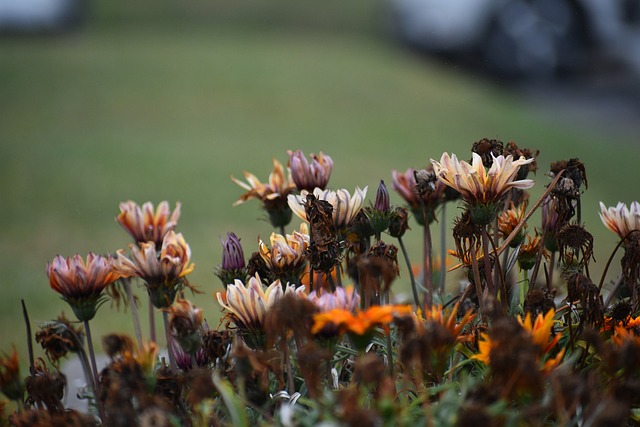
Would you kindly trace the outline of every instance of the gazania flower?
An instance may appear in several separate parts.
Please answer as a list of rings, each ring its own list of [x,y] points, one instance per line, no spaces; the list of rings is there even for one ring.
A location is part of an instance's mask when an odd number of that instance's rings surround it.
[[[237,279],[234,284],[229,284],[224,295],[220,292],[216,292],[216,297],[220,305],[228,312],[228,316],[238,328],[252,332],[261,331],[266,312],[279,300],[286,294],[291,293],[299,293],[304,291],[304,287],[300,287],[295,289],[294,285],[288,285],[283,287],[280,280],[276,280],[264,291],[260,277],[257,275],[250,278],[246,284]]]
[[[461,334],[464,329],[477,315],[470,310],[466,312],[458,322],[457,317],[459,306],[459,302],[450,310],[444,310],[441,305],[434,305],[431,309],[427,308],[424,313],[424,319],[428,322],[433,322],[443,327],[450,334],[453,339],[453,342],[462,342],[469,341],[472,336]]]
[[[320,290],[311,292],[307,297],[307,299],[317,306],[321,312],[327,312],[336,309],[340,309],[350,311],[355,311],[360,301],[360,297],[353,287],[354,286],[349,286],[346,288],[338,286],[334,292],[327,291],[319,287]]]
[[[309,245],[309,238],[307,226],[303,223],[300,227],[300,232],[296,231],[291,235],[284,236],[273,232],[270,238],[271,249],[259,238],[259,253],[274,277],[282,280],[286,282],[296,283],[300,283],[300,278],[305,269],[306,251]]]
[[[243,249],[239,239],[233,232],[229,232],[225,240],[222,240],[223,251],[222,254],[222,264],[215,270],[215,274],[220,278],[224,286],[230,283],[233,283],[235,279],[245,280],[247,272]]]
[[[472,164],[463,161],[459,161],[455,154],[450,157],[448,153],[444,153],[439,161],[431,160],[436,174],[443,183],[459,192],[464,201],[472,207],[480,206],[492,208],[495,203],[512,188],[527,189],[534,185],[534,181],[530,179],[515,180],[521,166],[534,162],[534,158],[526,159],[522,157],[514,161],[511,155],[505,157],[501,155],[493,158],[493,163],[487,172],[481,158],[477,153],[472,153]]]
[[[634,200],[628,208],[624,203],[620,202],[614,207],[607,208],[601,201],[600,206],[601,211],[599,215],[602,221],[607,228],[617,234],[622,239],[626,239],[632,231],[640,231],[640,203]]]
[[[241,181],[231,176],[232,181],[248,191],[242,195],[234,204],[235,206],[251,199],[256,199],[261,201],[263,207],[268,213],[271,224],[275,227],[284,227],[291,221],[291,213],[287,205],[287,196],[295,190],[295,185],[289,176],[286,176],[282,164],[273,158],[274,169],[270,175],[268,184],[263,183],[254,175],[248,172],[243,172],[247,183]]]
[[[506,239],[525,217],[526,203],[523,203],[516,207],[512,204],[510,208],[503,212],[498,218],[498,228],[502,237]],[[511,242],[509,246],[513,248],[517,247],[524,240],[525,236],[526,224],[525,225]]]
[[[355,218],[362,208],[368,187],[361,189],[357,186],[352,197],[346,189],[341,189],[337,191],[323,190],[316,188],[312,193],[317,199],[329,202],[333,208],[333,220],[337,229],[340,230],[349,226]],[[292,194],[288,196],[288,204],[292,211],[302,220],[307,221],[305,209],[305,199],[309,191],[302,191],[300,195],[294,195]]]
[[[79,321],[88,321],[94,317],[98,307],[104,300],[102,293],[105,288],[121,277],[114,268],[112,259],[89,253],[86,260],[77,254],[71,258],[65,258],[59,255],[50,263],[48,263],[46,269],[51,288],[60,294],[63,300],[69,303]]]
[[[201,346],[203,315],[202,309],[195,307],[190,301],[183,299],[178,299],[169,309],[169,324],[172,335],[176,338],[183,350],[190,354],[194,354]]]
[[[526,236],[526,243],[524,243],[520,246],[517,258],[519,266],[523,270],[529,270],[534,267],[539,253],[540,253],[540,247],[543,243],[541,238],[536,232],[533,238],[529,235]],[[547,260],[551,257],[549,251],[543,247],[541,255]]]
[[[636,335],[632,329],[626,328],[620,325],[614,327],[614,333],[611,339],[613,343],[619,346],[627,342],[631,342],[636,346],[640,346],[640,337]]]
[[[383,306],[373,306],[365,311],[358,310],[355,314],[349,310],[341,309],[335,309],[314,315],[314,324],[311,331],[314,335],[328,326],[336,328],[339,335],[346,333],[362,336],[370,332],[375,328],[380,326],[388,332],[388,325],[393,321],[394,317],[412,313],[410,306],[385,305]]]
[[[116,221],[133,237],[136,243],[149,242],[154,242],[158,247],[161,245],[165,235],[170,231],[175,229],[181,213],[181,205],[178,201],[172,214],[167,201],[162,201],[154,211],[152,202],[146,202],[141,207],[132,201],[120,203],[120,214],[116,217]]]
[[[0,359],[0,389],[9,399],[16,400],[22,400],[24,393],[24,386],[20,374],[18,353],[14,345],[12,355],[4,353]]]
[[[186,284],[185,276],[194,270],[195,265],[190,262],[191,250],[181,234],[170,231],[165,237],[159,254],[157,253],[156,246],[152,243],[143,243],[139,246],[130,245],[132,260],[125,257],[123,249],[117,252],[118,257],[116,265],[117,271],[125,277],[137,276],[144,280],[153,305],[157,308],[167,308],[173,303],[176,293],[181,286]]]
[[[546,315],[538,315],[534,321],[532,321],[531,314],[527,314],[524,320],[518,315],[518,323],[530,341],[537,349],[537,358],[538,362],[543,364],[540,368],[542,372],[548,372],[558,365],[564,356],[564,349],[560,350],[555,357],[547,356],[560,340],[562,334],[556,334],[553,338],[550,333],[553,329],[555,310],[551,309]],[[478,343],[479,349],[479,353],[473,356],[473,359],[479,360],[486,364],[492,364],[492,352],[497,351],[502,342],[494,342],[491,338],[490,334],[482,333]],[[521,339],[518,335],[513,337],[514,342]]]
[[[316,188],[325,189],[328,183],[332,171],[333,161],[328,155],[324,155],[321,151],[319,155],[313,154],[310,155],[312,159],[311,165],[307,160],[301,150],[292,151],[290,150],[286,152],[289,156],[288,165],[290,169],[292,178],[295,184],[299,190],[303,190],[312,191]]]

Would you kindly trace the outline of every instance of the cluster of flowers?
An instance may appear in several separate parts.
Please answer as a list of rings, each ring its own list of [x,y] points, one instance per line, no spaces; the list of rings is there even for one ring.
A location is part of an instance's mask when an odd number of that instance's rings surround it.
[[[551,163],[545,192],[527,211],[538,152],[486,138],[473,144],[470,163],[445,153],[423,170],[392,171],[393,187],[408,206],[391,206],[388,190],[381,180],[373,203],[365,207],[366,189],[327,189],[334,161],[322,152],[308,160],[301,151],[290,151],[287,169],[276,160],[267,184],[245,171],[245,181],[231,179],[246,190],[237,203],[258,199],[275,231],[247,260],[239,238],[232,232],[223,241],[223,260],[215,271],[223,287],[214,295],[225,315],[216,330],[209,327],[202,311],[185,297],[185,290],[197,291],[186,278],[194,270],[189,245],[176,229],[180,214],[180,204],[171,212],[169,204],[123,202],[116,219],[133,239],[128,252],[120,250],[113,255],[57,256],[45,267],[51,287],[69,304],[78,322],[61,317],[42,326],[35,335],[47,358],[35,358],[30,342],[28,377],[21,376],[17,351],[0,357],[0,390],[17,405],[10,415],[2,402],[0,423],[21,426],[75,425],[143,426],[200,425],[450,425],[634,425],[640,416],[640,214],[640,203],[599,208],[603,224],[621,238],[597,286],[590,277],[589,265],[593,258],[593,238],[581,222],[580,196],[587,186],[586,168],[577,158]],[[136,338],[112,333],[101,340],[110,362],[101,372],[96,367],[90,324],[101,304],[111,298],[130,305]],[[58,369],[60,359],[76,353],[85,371],[88,414],[64,408],[65,379]],[[146,339],[139,324],[135,281],[145,286],[151,320],[156,309],[163,314],[167,360],[160,356],[153,321]],[[440,262],[434,254],[431,227],[436,221],[446,224],[446,205],[460,202],[463,212],[452,222],[455,248],[448,252],[460,262],[446,271],[446,234],[440,240]],[[422,229],[423,251],[417,278],[403,240],[411,213]],[[406,262],[411,298],[398,302],[399,251]],[[618,250],[622,248],[621,274],[602,295],[609,264]],[[529,219],[540,208],[541,225],[528,233]],[[303,222],[291,235],[284,232],[294,215]],[[465,272],[454,285],[452,270]]]

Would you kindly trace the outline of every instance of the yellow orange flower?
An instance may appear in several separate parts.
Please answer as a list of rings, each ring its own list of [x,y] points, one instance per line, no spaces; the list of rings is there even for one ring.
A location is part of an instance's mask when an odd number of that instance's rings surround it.
[[[347,189],[341,189],[336,191],[324,190],[317,188],[311,193],[319,200],[323,200],[329,202],[333,208],[333,220],[337,229],[341,229],[350,225],[362,208],[368,187],[361,189],[357,186],[352,197]],[[308,191],[302,191],[300,195],[294,195],[292,194],[288,196],[288,203],[293,213],[306,222],[305,201]]]
[[[132,260],[126,257],[122,249],[117,252],[116,270],[125,277],[139,277],[144,280],[153,303],[158,308],[165,308],[170,306],[174,299],[178,287],[186,282],[182,279],[194,270],[195,265],[190,262],[191,250],[181,234],[171,231],[165,236],[159,255],[154,243],[141,243],[140,246],[130,245]]]
[[[300,277],[304,271],[304,265],[306,258],[306,251],[309,245],[310,238],[309,238],[307,225],[304,222],[300,227],[300,231],[296,231],[291,235],[284,236],[273,232],[270,237],[271,249],[259,238],[259,254],[271,271],[275,277],[279,278],[285,281],[294,281],[299,282]]]
[[[120,214],[116,217],[116,221],[132,236],[137,243],[148,242],[153,242],[159,247],[162,243],[165,235],[170,231],[175,229],[181,212],[181,203],[177,203],[172,214],[169,208],[169,204],[166,200],[159,203],[155,211],[151,202],[146,202],[141,207],[132,201],[120,203]]]
[[[384,305],[386,306],[373,306],[365,311],[358,310],[355,314],[348,310],[342,309],[335,309],[314,315],[314,324],[311,331],[314,335],[327,326],[331,326],[335,327],[340,335],[347,333],[358,335],[364,335],[369,332],[375,327],[380,326],[388,331],[388,324],[392,322],[394,317],[412,313],[411,306]]]
[[[243,182],[231,176],[231,180],[247,191],[245,194],[241,195],[240,199],[235,202],[234,206],[245,202],[251,199],[257,199],[263,202],[267,202],[280,198],[284,198],[295,189],[295,185],[289,176],[286,176],[282,164],[273,158],[273,164],[274,168],[269,177],[269,181],[267,184],[263,183],[254,175],[245,171],[243,174],[247,182]]]
[[[519,224],[525,218],[526,203],[521,203],[518,207],[514,207],[512,203],[510,208],[502,213],[498,218],[498,228],[503,238],[508,237],[511,233]],[[512,246],[514,247],[522,241],[522,239],[519,239],[520,241],[516,238]],[[526,224],[522,230],[524,231],[526,228]]]
[[[634,333],[632,329],[625,328],[624,326],[619,325],[615,326],[614,333],[612,337],[612,342],[619,346],[627,342],[633,342],[636,346],[640,346],[640,338]]]
[[[607,208],[601,201],[600,204],[601,211],[599,214],[604,225],[609,229],[618,235],[621,239],[625,239],[633,231],[640,231],[640,203],[636,201],[631,203],[630,207],[627,207],[624,203],[620,202],[614,207]]]
[[[65,301],[71,306],[80,321],[92,320],[102,299],[102,292],[106,287],[120,278],[120,274],[115,270],[112,259],[89,253],[85,261],[81,256],[77,254],[70,258],[65,258],[59,255],[54,258],[52,262],[47,264],[46,269],[51,288],[60,294]]]
[[[492,153],[493,163],[487,172],[481,158],[477,153],[472,153],[472,164],[459,160],[455,154],[451,156],[445,152],[439,161],[431,160],[435,172],[439,179],[448,186],[458,191],[466,202],[472,205],[489,204],[497,201],[512,188],[527,189],[534,185],[534,181],[530,179],[515,180],[520,167],[533,162],[533,158],[527,159],[522,156],[514,161],[511,155],[506,156],[501,155],[495,158]]]
[[[17,351],[14,345],[12,354],[10,355],[3,352],[3,356],[0,359],[0,390],[8,397],[13,400],[22,399],[24,392],[19,369],[19,359]]]
[[[435,322],[442,326],[449,332],[456,342],[462,342],[470,340],[471,336],[461,334],[463,330],[477,315],[471,311],[469,311],[457,322],[457,315],[459,307],[459,303],[456,303],[451,310],[444,310],[441,305],[435,305],[431,308],[426,309],[423,314],[423,318],[428,322]]]
[[[266,313],[274,304],[286,294],[304,292],[304,287],[300,287],[296,289],[293,285],[288,285],[283,288],[279,279],[275,281],[264,291],[259,274],[250,278],[246,284],[239,280],[235,280],[235,284],[229,284],[224,295],[220,292],[215,293],[217,300],[237,327],[251,331],[261,330]]]

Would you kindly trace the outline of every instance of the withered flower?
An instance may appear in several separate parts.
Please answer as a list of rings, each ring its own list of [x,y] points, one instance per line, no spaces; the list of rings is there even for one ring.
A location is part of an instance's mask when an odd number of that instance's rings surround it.
[[[169,307],[169,325],[173,336],[178,342],[184,351],[190,354],[194,354],[201,346],[203,319],[202,309],[195,307],[190,301],[179,298],[176,302]]]
[[[25,386],[28,396],[27,402],[39,407],[45,406],[50,413],[61,413],[65,410],[62,401],[66,384],[66,377],[58,371],[51,373],[47,368],[43,360],[38,358],[33,367],[33,372],[25,381]]]
[[[290,169],[293,181],[299,190],[303,190],[312,191],[316,188],[325,189],[328,183],[332,171],[333,161],[330,156],[326,155],[321,152],[317,155],[311,154],[312,161],[310,164],[301,150],[292,151],[286,151],[289,156],[288,165]]]
[[[352,196],[346,189],[341,189],[336,191],[324,190],[317,188],[312,193],[317,199],[329,202],[333,208],[333,220],[337,230],[341,230],[349,226],[362,208],[368,187],[361,189],[357,186]],[[309,192],[305,190],[299,195],[288,195],[289,208],[302,220],[308,221],[305,209],[305,201],[306,197]]]
[[[239,239],[233,232],[229,232],[226,239],[222,240],[223,251],[222,252],[222,263],[220,267],[215,270],[215,274],[220,278],[224,286],[235,281],[236,279],[245,280],[247,272],[243,249]]]
[[[260,277],[256,275],[255,277],[251,277],[246,284],[238,280],[228,286],[225,293],[217,292],[216,297],[218,302],[227,313],[227,315],[236,326],[241,329],[252,332],[261,331],[266,312],[284,295],[290,293],[299,293],[304,291],[304,287],[295,288],[294,285],[289,285],[283,286],[279,280],[274,281],[266,290],[263,290]]]
[[[461,194],[462,199],[470,206],[473,220],[482,225],[490,223],[495,216],[498,201],[512,188],[526,189],[531,188],[534,184],[533,180],[528,179],[520,180],[515,180],[520,167],[533,162],[533,159],[526,159],[522,157],[514,161],[512,156],[503,156],[493,157],[493,163],[487,172],[480,156],[476,153],[472,153],[473,159],[471,164],[463,161],[459,161],[455,154],[450,157],[448,153],[444,153],[439,161],[431,160],[438,179]]]
[[[22,400],[24,393],[24,386],[20,374],[18,353],[14,345],[13,350],[11,355],[3,352],[0,358],[0,389],[10,400]]]
[[[94,318],[98,307],[106,300],[102,293],[105,288],[120,278],[120,274],[115,270],[112,259],[89,253],[85,262],[81,256],[77,254],[70,258],[64,258],[58,254],[51,263],[48,263],[46,269],[51,288],[60,294],[63,300],[69,304],[79,321],[88,321]]]
[[[269,177],[269,184],[262,183],[256,176],[248,172],[243,172],[247,183],[243,182],[231,176],[232,181],[248,191],[240,197],[240,199],[233,204],[235,206],[251,199],[256,199],[260,201],[263,208],[267,211],[272,226],[277,227],[284,227],[291,221],[291,212],[287,205],[287,196],[293,192],[296,187],[290,176],[286,176],[282,164],[273,158],[273,164],[274,168]]]
[[[558,250],[557,233],[564,223],[561,220],[559,210],[559,201],[557,197],[552,196],[548,196],[543,202],[541,206],[541,227],[543,231],[545,247],[550,251],[554,252]]]
[[[130,245],[132,260],[126,257],[123,250],[117,251],[116,270],[124,277],[138,277],[143,278],[152,303],[156,308],[168,308],[173,302],[177,292],[182,286],[188,286],[185,276],[191,273],[196,266],[190,262],[191,250],[181,234],[170,231],[165,237],[159,254],[157,253],[156,246],[151,243],[141,243],[140,246]]]
[[[490,167],[493,163],[493,159],[503,154],[503,142],[496,139],[492,139],[484,138],[472,144],[471,152],[478,154],[481,158],[483,163],[486,167]]]
[[[567,223],[559,230],[556,236],[558,244],[558,250],[562,255],[561,259],[565,261],[569,260],[587,268],[589,262],[593,257],[593,236],[585,229],[583,225],[575,223]]]
[[[284,236],[273,232],[270,237],[271,249],[259,238],[259,253],[271,273],[270,276],[279,279],[285,283],[292,283],[299,284],[306,265],[306,253],[309,246],[309,237],[307,225],[302,223],[299,231],[294,231],[293,234]]]
[[[452,339],[452,343],[457,343],[466,342],[472,339],[471,335],[463,334],[464,328],[474,320],[477,315],[471,310],[467,311],[458,321],[458,312],[460,303],[456,303],[452,309],[448,310],[444,309],[441,305],[435,305],[431,308],[426,308],[423,314],[423,318],[426,323],[435,323],[442,327],[449,334]],[[419,329],[424,327],[424,324],[419,323]]]
[[[400,207],[395,207],[390,213],[390,220],[388,230],[389,234],[393,237],[398,238],[403,236],[408,228],[408,212],[406,208]]]
[[[151,202],[146,202],[141,207],[133,201],[128,201],[120,203],[120,214],[116,217],[116,221],[132,236],[136,243],[153,242],[158,248],[162,243],[165,235],[176,228],[181,212],[181,205],[178,201],[172,214],[167,201],[160,202],[155,211]]]
[[[42,346],[49,361],[55,366],[61,358],[65,357],[68,352],[75,353],[82,350],[82,343],[84,339],[84,333],[81,328],[76,329],[62,313],[56,321],[47,322],[35,333],[35,341]]]

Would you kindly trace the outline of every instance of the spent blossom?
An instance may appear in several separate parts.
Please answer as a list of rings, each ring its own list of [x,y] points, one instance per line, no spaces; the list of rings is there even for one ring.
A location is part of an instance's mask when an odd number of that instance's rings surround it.
[[[333,220],[337,229],[342,229],[350,225],[362,208],[368,187],[361,189],[357,186],[352,196],[347,189],[341,189],[336,191],[324,190],[317,188],[312,193],[318,200],[327,201],[333,206]],[[302,191],[300,195],[288,195],[289,208],[301,219],[307,221],[305,206],[305,201],[308,191]]]

